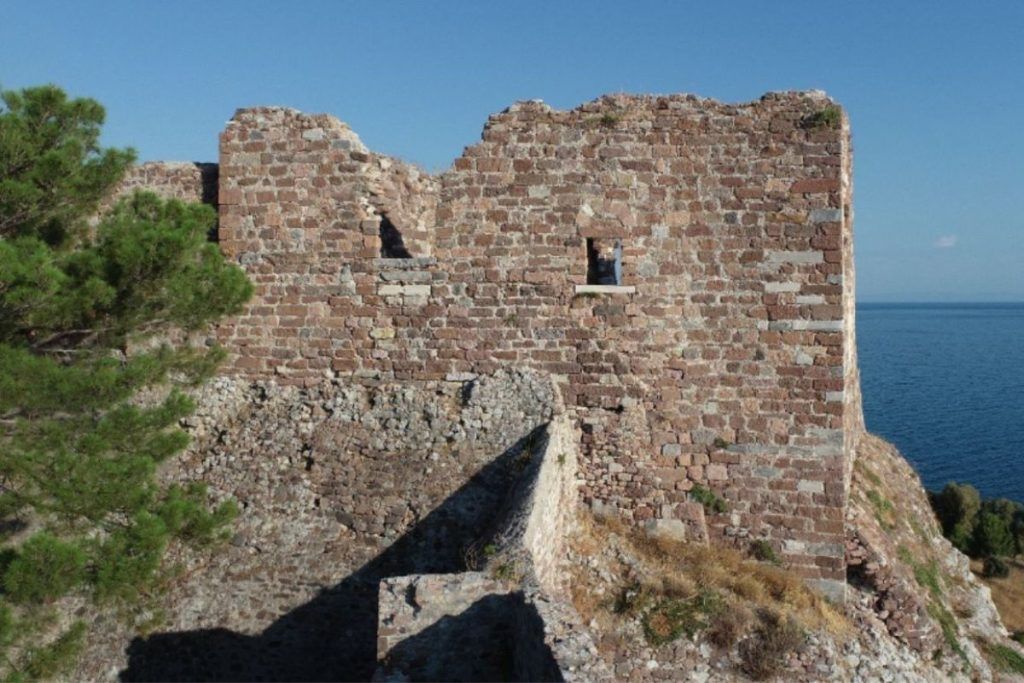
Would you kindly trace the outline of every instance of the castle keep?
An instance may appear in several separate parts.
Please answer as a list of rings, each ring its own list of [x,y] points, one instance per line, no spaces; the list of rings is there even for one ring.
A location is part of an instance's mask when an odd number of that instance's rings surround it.
[[[236,376],[309,386],[331,375],[371,386],[379,382],[468,383],[503,368],[523,368],[553,377],[579,443],[579,497],[586,505],[616,510],[655,532],[700,539],[767,539],[789,566],[836,596],[843,594],[844,513],[854,449],[862,424],[854,339],[851,154],[847,118],[825,94],[772,93],[750,104],[728,105],[691,96],[608,96],[566,112],[525,101],[489,118],[481,139],[438,176],[368,150],[345,124],[331,117],[265,107],[239,110],[221,135],[219,165],[145,164],[124,185],[219,205],[219,242],[224,252],[246,269],[258,292],[245,313],[216,332],[231,354],[230,372]],[[712,490],[726,505],[701,505],[690,491]]]

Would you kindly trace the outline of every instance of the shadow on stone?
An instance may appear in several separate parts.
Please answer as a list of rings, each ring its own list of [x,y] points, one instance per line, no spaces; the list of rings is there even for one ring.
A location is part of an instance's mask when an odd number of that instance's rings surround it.
[[[376,649],[378,585],[382,578],[409,574],[446,573],[465,571],[464,551],[487,527],[494,518],[516,474],[517,461],[531,437],[524,437],[480,470],[460,488],[378,556],[309,602],[281,616],[258,636],[249,636],[224,629],[212,629],[161,633],[133,640],[127,649],[128,665],[119,675],[122,681],[347,681],[370,680],[376,665]]]
[[[525,602],[521,593],[484,596],[458,615],[443,617],[427,628],[411,636],[392,648],[382,666],[382,680],[443,681],[463,682],[482,681],[563,681],[562,675],[550,649],[544,641],[544,625],[534,606]]]
[[[545,625],[535,606],[525,601],[520,597],[520,602],[515,613],[514,631],[513,636],[514,648],[513,652],[514,680],[561,683],[564,679],[562,672],[549,646],[545,641]]]
[[[412,254],[406,247],[402,234],[386,215],[382,215],[379,228],[379,235],[381,242],[381,258],[401,258],[403,259],[412,258]]]
[[[478,600],[459,615],[443,617],[427,628],[401,642],[391,650],[382,667],[391,675],[401,673],[406,675],[399,680],[428,681],[502,681],[517,680],[514,659],[514,625],[512,617],[522,606],[522,596],[514,594],[489,595]]]

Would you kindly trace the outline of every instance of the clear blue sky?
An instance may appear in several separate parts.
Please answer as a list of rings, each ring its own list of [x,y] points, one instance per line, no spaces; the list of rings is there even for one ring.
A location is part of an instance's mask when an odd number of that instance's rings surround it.
[[[823,88],[845,105],[852,119],[855,149],[856,245],[860,300],[1024,300],[1024,2],[835,2],[827,0],[742,2],[536,1],[485,2],[282,2],[1,0],[0,5],[0,85],[9,89],[52,81],[76,95],[94,96],[108,107],[107,144],[136,146],[142,159],[216,160],[217,134],[236,108],[270,103],[332,113],[350,124],[370,147],[440,171],[478,137],[487,115],[519,99],[540,98],[559,108],[568,108],[607,92],[690,92],[729,101],[748,101],[769,90]]]

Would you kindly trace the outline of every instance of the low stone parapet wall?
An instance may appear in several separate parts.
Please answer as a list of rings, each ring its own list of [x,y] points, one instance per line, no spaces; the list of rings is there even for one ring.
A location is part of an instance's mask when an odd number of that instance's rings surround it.
[[[565,542],[575,525],[578,490],[576,476],[578,465],[577,438],[568,417],[562,414],[534,433],[528,447],[534,451],[512,489],[492,536],[481,541],[485,562],[492,572],[518,575],[533,574],[545,591],[555,592],[564,587],[566,578],[564,574]]]
[[[565,564],[567,536],[574,530],[577,506],[577,437],[567,416],[560,413],[529,437],[521,458],[521,472],[492,531],[471,547],[467,561],[483,565],[483,570],[441,575],[415,575],[385,579],[380,583],[378,617],[378,667],[375,680],[613,680],[574,607],[562,597],[568,580]]]

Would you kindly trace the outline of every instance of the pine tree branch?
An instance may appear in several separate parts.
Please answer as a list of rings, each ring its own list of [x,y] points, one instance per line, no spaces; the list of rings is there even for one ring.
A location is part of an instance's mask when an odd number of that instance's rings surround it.
[[[34,351],[41,350],[59,340],[77,335],[83,335],[79,343],[86,341],[112,329],[109,326],[104,328],[95,328],[67,330],[56,332],[45,338],[30,344],[30,348]],[[71,351],[73,349],[50,349],[51,352]]]

